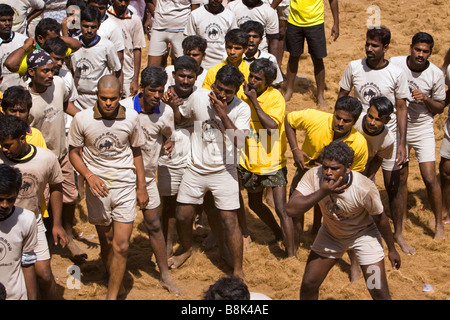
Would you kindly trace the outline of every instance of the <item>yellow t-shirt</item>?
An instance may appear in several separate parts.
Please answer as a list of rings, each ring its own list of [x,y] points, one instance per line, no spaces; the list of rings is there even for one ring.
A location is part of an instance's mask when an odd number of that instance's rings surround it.
[[[309,27],[322,24],[324,23],[324,0],[291,0],[289,10],[288,23],[300,27]]]
[[[305,130],[305,138],[301,149],[314,160],[318,159],[323,148],[333,141],[333,137],[334,133],[333,128],[333,114],[313,109],[304,110],[292,112],[287,115],[287,121],[293,129]],[[353,171],[364,172],[368,158],[368,151],[367,142],[363,135],[354,128],[352,128],[351,132],[341,140],[354,149],[355,155],[352,167]],[[308,167],[309,165],[310,159],[304,162]]]
[[[27,61],[27,57],[29,53],[38,48],[31,48],[29,49],[28,49],[22,57],[22,58],[19,69],[17,72],[17,74],[18,72],[20,77],[23,77],[26,73],[28,69]],[[66,57],[69,57],[72,52],[72,50],[73,49],[69,48],[68,49],[66,52]]]
[[[240,165],[246,170],[259,175],[274,173],[286,166],[286,159],[285,155],[287,144],[284,122],[285,112],[285,101],[279,90],[269,87],[266,91],[257,98],[259,104],[262,110],[272,118],[278,125],[279,133],[270,135],[264,129],[254,107],[247,96],[244,100],[251,108],[250,132],[249,137],[246,141],[245,150],[241,155]]]
[[[224,66],[227,65],[227,60],[226,60],[209,69],[205,77],[202,87],[208,90],[211,90],[211,86],[215,81],[216,75],[219,70]],[[243,60],[242,61],[238,67],[239,71],[241,71],[244,76],[245,81],[248,81],[248,79],[250,72],[249,68],[249,64]],[[245,93],[244,95],[243,85],[241,85],[241,86],[236,95],[236,96],[242,100],[246,99]]]

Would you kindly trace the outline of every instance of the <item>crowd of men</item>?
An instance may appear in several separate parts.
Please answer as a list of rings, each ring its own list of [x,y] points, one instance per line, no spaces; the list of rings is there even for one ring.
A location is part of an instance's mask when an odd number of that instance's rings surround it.
[[[320,285],[336,262],[347,252],[352,263],[351,280],[356,281],[362,272],[367,280],[374,267],[380,270],[380,286],[367,288],[374,299],[390,299],[384,264],[383,237],[393,269],[402,264],[395,242],[404,254],[416,254],[403,235],[407,212],[409,151],[414,149],[435,221],[435,240],[445,239],[444,223],[450,216],[450,119],[446,122],[440,151],[439,176],[436,171],[434,116],[443,112],[450,100],[444,79],[450,79],[450,50],[441,68],[428,61],[435,43],[431,35],[422,31],[413,36],[404,56],[385,59],[392,38],[388,28],[381,26],[367,29],[365,44],[366,57],[347,63],[332,113],[328,111],[324,97],[326,44],[323,0],[174,0],[73,0],[63,1],[62,15],[47,9],[41,0],[15,7],[8,1],[0,4],[1,117],[0,122],[0,283],[5,287],[7,299],[57,299],[56,282],[51,269],[51,250],[54,244],[69,248],[72,260],[80,264],[89,258],[73,239],[73,226],[76,204],[84,198],[90,223],[95,225],[100,243],[100,253],[108,279],[107,299],[116,299],[125,293],[123,282],[134,221],[141,210],[160,274],[161,285],[176,296],[183,291],[172,278],[169,270],[181,267],[193,253],[193,229],[202,226],[205,215],[211,230],[208,238],[231,268],[233,277],[245,279],[243,264],[244,248],[252,240],[246,219],[243,191],[247,194],[248,206],[283,245],[287,258],[296,256],[304,226],[304,214],[313,209],[315,240],[305,268],[300,291],[300,299],[318,299]],[[305,39],[314,65],[318,108],[286,112],[286,102],[291,99],[300,56],[304,53]],[[374,178],[380,167],[389,199],[389,212],[395,230],[390,227]],[[329,0],[333,21],[331,36],[335,41],[339,35],[338,0]],[[286,152],[289,144],[297,170],[292,181],[288,181]],[[284,49],[289,53],[285,79],[281,69]],[[147,66],[142,70],[142,50],[149,42]],[[300,146],[297,130],[305,136]],[[274,214],[267,202],[273,203]]]

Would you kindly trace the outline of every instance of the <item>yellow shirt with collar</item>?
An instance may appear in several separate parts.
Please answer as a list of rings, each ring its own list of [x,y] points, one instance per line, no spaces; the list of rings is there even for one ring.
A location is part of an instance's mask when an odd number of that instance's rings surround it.
[[[308,109],[304,110],[291,112],[287,116],[287,120],[291,127],[296,130],[305,130],[305,138],[301,149],[313,160],[317,160],[318,159],[323,148],[333,141],[334,132],[333,127],[333,114],[313,109]],[[355,155],[352,170],[362,173],[365,169],[368,158],[368,151],[367,142],[363,135],[354,128],[352,127],[350,133],[341,140],[354,149]],[[309,167],[310,160],[306,160],[305,164]]]

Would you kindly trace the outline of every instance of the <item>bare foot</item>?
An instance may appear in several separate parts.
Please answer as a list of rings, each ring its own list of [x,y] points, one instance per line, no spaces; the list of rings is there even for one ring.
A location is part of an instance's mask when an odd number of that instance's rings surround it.
[[[416,249],[410,245],[406,242],[402,235],[396,236],[394,234],[394,238],[404,253],[408,255],[413,255],[416,253]]]
[[[251,237],[250,236],[249,234],[248,236],[244,236],[243,239],[243,244],[244,250],[248,250],[250,246],[250,244],[252,241]]]
[[[319,106],[320,110],[325,111],[329,111],[330,108],[323,97],[318,97],[317,100],[317,102]]]
[[[436,226],[436,227],[434,239],[437,240],[444,240],[445,238],[445,233],[444,228],[442,223],[441,223]]]
[[[160,283],[163,288],[167,290],[172,294],[179,296],[183,294],[183,292],[175,283],[170,276],[162,276],[160,280]]]
[[[208,235],[205,239],[202,244],[205,248],[206,250],[211,249],[217,246],[217,242],[215,237],[213,233],[211,232],[210,231]]]
[[[168,260],[168,265],[170,269],[175,269],[179,267],[185,262],[186,262],[191,255],[192,253],[192,248],[191,248],[186,251],[182,253],[179,255],[170,257]]]
[[[88,258],[88,255],[80,249],[72,239],[71,239],[68,244],[67,247],[69,250],[72,256],[71,260],[72,259],[75,263],[81,263],[85,262]]]

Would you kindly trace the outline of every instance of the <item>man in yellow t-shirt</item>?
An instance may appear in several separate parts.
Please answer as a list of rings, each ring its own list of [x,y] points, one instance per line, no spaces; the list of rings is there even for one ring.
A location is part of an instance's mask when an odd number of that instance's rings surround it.
[[[290,55],[287,66],[286,82],[287,88],[284,96],[287,102],[292,96],[300,57],[304,50],[304,42],[306,38],[308,48],[314,67],[314,73],[317,89],[317,102],[321,108],[327,110],[328,108],[324,98],[325,80],[325,70],[323,60],[327,55],[325,31],[324,26],[324,0],[290,0],[289,14],[286,32],[286,48]],[[339,25],[338,0],[329,0],[334,22],[331,32],[334,41],[339,37]]]
[[[250,66],[250,74],[248,78],[248,84],[244,85],[245,101],[251,106],[251,112],[250,133],[245,145],[245,150],[241,155],[238,170],[240,177],[241,186],[247,190],[249,206],[272,231],[277,240],[283,240],[288,257],[295,256],[296,250],[294,242],[294,231],[292,219],[285,213],[286,197],[287,174],[285,153],[287,146],[284,124],[285,110],[285,102],[281,93],[270,85],[276,79],[277,70],[273,62],[266,58],[261,58],[255,60]],[[273,194],[275,210],[280,219],[281,229],[271,211],[263,202],[263,194],[264,188],[270,188]],[[239,211],[240,223],[245,238],[248,234],[245,221],[245,212],[242,204]]]
[[[355,152],[354,161],[352,165],[352,170],[362,173],[365,169],[368,158],[368,149],[367,142],[363,135],[353,127],[362,112],[362,103],[357,99],[346,95],[346,99],[339,98],[336,103],[334,113],[330,113],[312,109],[290,112],[286,117],[285,124],[286,136],[292,151],[297,170],[291,184],[290,191],[291,195],[296,188],[298,183],[306,171],[316,165],[320,165],[318,159],[323,148],[333,141],[340,140],[344,142],[352,148]],[[305,130],[305,139],[300,150],[296,137],[296,130]],[[313,228],[316,232],[320,224],[320,212],[315,210]],[[301,224],[296,227],[303,229],[303,221],[297,221]]]
[[[209,69],[205,77],[202,87],[209,90],[213,89],[211,87],[215,81],[217,72],[224,66],[228,64],[231,64],[237,67],[242,74],[243,74],[245,79],[247,79],[250,73],[249,69],[249,65],[243,59],[243,57],[248,48],[248,34],[244,31],[240,29],[233,29],[226,33],[225,40],[225,47],[227,55],[227,59],[221,63],[216,65]],[[242,85],[236,95],[236,96],[242,100],[246,98]]]

